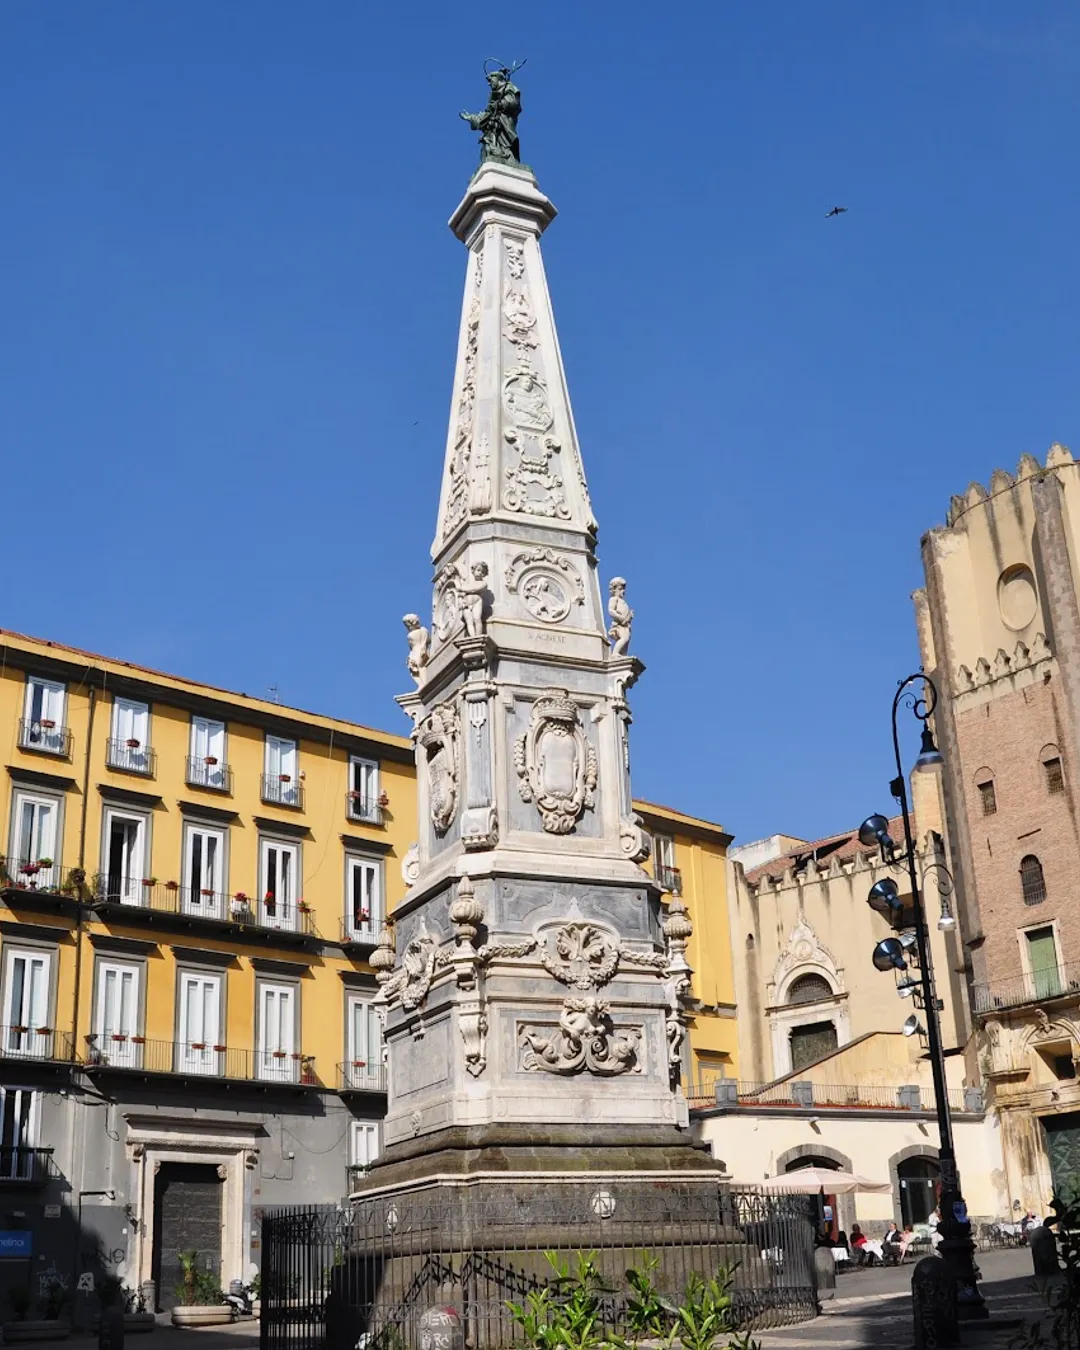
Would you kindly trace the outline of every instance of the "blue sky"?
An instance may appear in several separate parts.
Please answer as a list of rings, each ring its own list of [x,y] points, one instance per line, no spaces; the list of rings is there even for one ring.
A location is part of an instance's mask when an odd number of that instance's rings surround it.
[[[599,533],[602,571],[628,577],[636,649],[649,667],[633,694],[635,791],[723,822],[743,841],[777,830],[812,836],[845,827],[887,803],[891,691],[918,660],[908,593],[920,582],[918,539],[969,481],[1079,435],[1075,136],[1080,86],[1080,10],[1052,0],[763,0],[669,5],[551,0],[542,5],[363,4],[358,0],[8,1],[0,7],[0,371],[5,547],[0,623],[245,691],[405,732],[391,695],[407,687],[402,612],[429,604],[429,562],[465,257],[445,224],[475,165],[475,140],[455,114],[484,103],[483,57],[525,58],[522,152],[561,211],[544,248]]]

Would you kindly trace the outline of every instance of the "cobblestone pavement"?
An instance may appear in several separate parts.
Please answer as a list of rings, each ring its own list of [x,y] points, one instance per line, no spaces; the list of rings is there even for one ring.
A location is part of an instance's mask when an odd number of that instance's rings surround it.
[[[840,1277],[832,1308],[812,1322],[759,1334],[762,1350],[874,1350],[909,1350],[913,1343],[910,1285],[913,1265],[891,1270],[856,1272]],[[982,1275],[981,1288],[992,1316],[989,1323],[966,1323],[962,1330],[962,1344],[974,1350],[1005,1350],[1019,1331],[1018,1321],[1035,1320],[1043,1306],[1032,1277],[1030,1253],[1025,1249],[978,1254],[978,1261]]]

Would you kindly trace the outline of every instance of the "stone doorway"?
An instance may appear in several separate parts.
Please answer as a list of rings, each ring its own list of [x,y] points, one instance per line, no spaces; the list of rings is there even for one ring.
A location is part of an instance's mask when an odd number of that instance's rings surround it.
[[[1053,1192],[1066,1200],[1075,1196],[1080,1198],[1080,1113],[1073,1112],[1049,1117],[1043,1117],[1041,1121],[1050,1168]]]
[[[220,1280],[222,1252],[222,1220],[224,1179],[219,1168],[213,1164],[170,1161],[162,1163],[154,1179],[154,1221],[152,1275],[157,1293],[158,1311],[164,1311],[180,1302],[179,1290],[182,1280],[180,1253],[194,1251],[198,1253],[198,1269],[212,1272]]]
[[[925,1156],[913,1156],[898,1162],[897,1170],[902,1226],[912,1226],[926,1223],[937,1206],[937,1190],[940,1174],[938,1160]]]

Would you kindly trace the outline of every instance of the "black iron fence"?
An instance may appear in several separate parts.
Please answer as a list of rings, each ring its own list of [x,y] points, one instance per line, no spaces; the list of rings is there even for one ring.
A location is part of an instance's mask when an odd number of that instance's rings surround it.
[[[48,719],[37,720],[21,718],[19,722],[19,748],[51,754],[64,758],[71,758],[72,734],[66,727]]]
[[[344,1206],[270,1210],[262,1217],[261,1350],[300,1350],[324,1346],[331,1350],[427,1350],[435,1320],[454,1332],[446,1347],[491,1350],[525,1342],[507,1306],[552,1283],[555,1273],[546,1253],[574,1267],[576,1253],[591,1254],[602,1276],[601,1319],[604,1334],[627,1333],[627,1270],[656,1258],[655,1283],[669,1299],[681,1300],[692,1273],[710,1277],[722,1267],[733,1269],[735,1316],[744,1328],[787,1325],[815,1315],[811,1201],[802,1195],[770,1196],[699,1182],[613,1180],[602,1176],[590,1180],[481,1182],[457,1187],[441,1186],[356,1199]]]
[[[186,782],[190,785],[212,789],[230,795],[233,789],[233,772],[231,766],[226,763],[221,763],[215,756],[195,757],[188,756],[186,762]]]
[[[131,773],[152,777],[156,776],[157,752],[136,738],[121,739],[109,738],[106,743],[106,762],[108,767]]]
[[[115,1033],[108,1034],[86,1033],[81,1062],[88,1071],[129,1071],[158,1074],[173,1074],[221,1079],[317,1087],[323,1085],[317,1074],[314,1056],[273,1048],[250,1050],[208,1042],[155,1040],[135,1034]]]

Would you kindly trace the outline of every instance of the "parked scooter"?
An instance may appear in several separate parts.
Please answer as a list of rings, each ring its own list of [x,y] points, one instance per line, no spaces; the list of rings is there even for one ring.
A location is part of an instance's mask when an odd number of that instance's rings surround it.
[[[252,1286],[234,1278],[230,1283],[228,1292],[222,1294],[222,1301],[232,1309],[235,1318],[253,1317]]]

